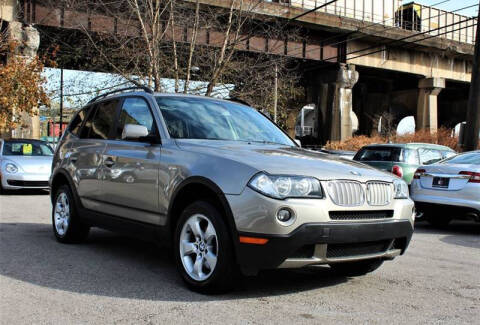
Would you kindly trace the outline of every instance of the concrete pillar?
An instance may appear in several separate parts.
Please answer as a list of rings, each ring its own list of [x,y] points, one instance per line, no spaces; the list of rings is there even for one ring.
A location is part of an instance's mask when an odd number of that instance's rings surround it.
[[[353,98],[352,89],[357,82],[359,77],[358,73],[353,65],[340,64],[338,68],[334,70],[325,71],[321,70],[321,75],[318,76],[316,89],[317,91],[317,116],[318,128],[321,142],[332,141],[342,141],[352,137],[352,124],[351,115],[353,103]]]
[[[440,94],[441,90],[445,88],[445,79],[441,78],[426,78],[419,81],[419,90],[416,121],[416,129],[421,130],[425,129],[430,131],[432,133],[437,131],[438,127],[438,105],[437,96]]]
[[[16,41],[19,45],[16,51],[18,56],[22,57],[27,62],[36,56],[40,43],[40,36],[38,30],[31,26],[25,25],[17,21],[10,21],[8,28],[8,36],[10,40]],[[20,134],[24,137],[39,139],[41,134],[40,129],[40,124],[39,109],[35,106],[33,116],[28,116],[27,114],[23,114],[22,118],[23,120],[23,124],[28,126],[27,129],[20,130],[21,127],[13,132],[13,136]]]

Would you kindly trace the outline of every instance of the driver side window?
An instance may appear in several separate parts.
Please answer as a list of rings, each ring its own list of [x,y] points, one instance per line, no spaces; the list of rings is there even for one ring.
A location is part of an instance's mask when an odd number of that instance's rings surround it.
[[[131,97],[125,99],[123,103],[118,122],[117,126],[116,139],[121,141],[123,130],[126,124],[142,125],[146,127],[150,135],[156,135],[156,130],[153,116],[146,101],[142,98],[138,97]]]

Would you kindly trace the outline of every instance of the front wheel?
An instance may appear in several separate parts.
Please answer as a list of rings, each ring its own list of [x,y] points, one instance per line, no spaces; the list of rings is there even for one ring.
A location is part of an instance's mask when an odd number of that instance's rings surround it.
[[[185,282],[192,290],[205,293],[210,293],[223,292],[231,289],[238,273],[233,255],[233,249],[228,229],[221,215],[214,206],[204,201],[197,201],[186,208],[182,213],[177,224],[175,235],[174,252],[177,268]]]
[[[330,266],[334,271],[336,273],[346,276],[360,276],[374,271],[380,267],[383,263],[383,260],[377,259],[373,260],[369,260],[332,264]]]
[[[88,235],[89,231],[89,227],[80,222],[77,211],[70,188],[66,185],[62,185],[58,189],[54,197],[54,204],[52,208],[52,222],[54,234],[57,240],[62,243],[75,243],[83,241]]]

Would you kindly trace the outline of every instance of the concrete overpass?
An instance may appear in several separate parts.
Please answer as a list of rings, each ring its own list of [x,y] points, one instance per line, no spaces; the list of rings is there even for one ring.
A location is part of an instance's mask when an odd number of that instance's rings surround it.
[[[307,38],[301,43],[286,38],[269,39],[261,35],[249,37],[239,50],[289,56],[300,61],[308,102],[316,106],[314,133],[321,142],[346,139],[352,135],[351,111],[355,112],[359,120],[359,132],[369,134],[376,127],[374,117],[385,112],[390,112],[398,123],[402,117],[412,115],[416,117],[417,128],[426,128],[434,132],[439,125],[451,127],[465,119],[467,98],[473,58],[476,19],[417,5],[402,6],[400,0],[340,0],[313,12],[308,11],[330,1],[326,0],[279,0],[271,1],[243,0],[256,4],[255,11],[260,14],[281,19],[289,19],[307,13],[291,23],[303,27],[307,32]],[[74,12],[63,7],[51,8],[39,0],[23,0],[18,7],[15,0],[2,0],[1,18],[10,23],[16,20],[42,28],[52,28],[65,33],[74,32],[82,24],[93,31],[117,33],[121,23],[110,17],[93,12]],[[214,31],[202,31],[198,39],[201,44],[215,47],[219,42]],[[230,0],[199,0],[206,5],[229,8]],[[41,36],[41,42],[49,42]]]

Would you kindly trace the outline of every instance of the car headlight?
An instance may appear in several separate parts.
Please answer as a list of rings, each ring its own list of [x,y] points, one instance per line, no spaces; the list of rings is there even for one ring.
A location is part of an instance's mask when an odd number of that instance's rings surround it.
[[[396,179],[398,180],[394,180],[394,198],[397,199],[405,199],[409,198],[409,191],[408,186],[406,182],[400,179]]]
[[[263,173],[259,173],[252,178],[248,185],[253,189],[267,196],[278,199],[293,198],[323,198],[323,193],[320,181],[315,178],[310,177],[296,176],[270,175]]]
[[[9,173],[13,173],[12,174],[17,172],[18,171],[18,167],[15,164],[11,163],[7,163],[5,166],[5,171]]]

